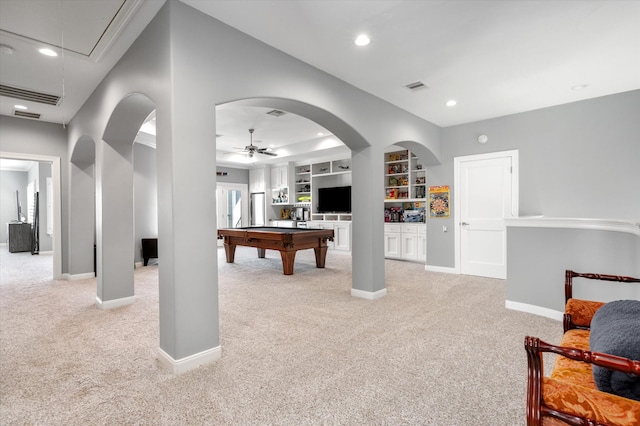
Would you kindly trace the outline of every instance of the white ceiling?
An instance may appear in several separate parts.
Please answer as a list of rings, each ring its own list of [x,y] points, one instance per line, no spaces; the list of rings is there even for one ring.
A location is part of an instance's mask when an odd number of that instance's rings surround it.
[[[640,88],[640,1],[527,1],[343,0],[181,0],[190,5],[242,31],[416,115],[444,127],[521,112]],[[61,106],[27,104],[30,112],[42,113],[41,121],[67,123],[163,4],[157,0],[0,0],[0,43],[14,47],[14,54],[0,56],[0,83],[65,97]],[[318,126],[292,114],[273,119],[262,109],[228,109],[217,111],[218,146],[225,152],[249,144],[248,127],[257,128],[253,139],[295,151],[293,142],[303,143],[298,155],[307,155],[317,145],[332,144],[316,137]],[[36,50],[44,44],[65,52],[57,58],[43,57]],[[15,99],[1,96],[0,114],[12,116]],[[356,47],[352,40],[363,31],[373,40],[368,47]],[[418,80],[430,87],[413,92],[403,86]],[[218,158],[233,163],[235,155],[219,153]],[[451,98],[458,104],[450,108],[444,105]],[[584,90],[571,90],[575,85],[588,85]],[[280,148],[280,159],[285,158],[284,148]]]

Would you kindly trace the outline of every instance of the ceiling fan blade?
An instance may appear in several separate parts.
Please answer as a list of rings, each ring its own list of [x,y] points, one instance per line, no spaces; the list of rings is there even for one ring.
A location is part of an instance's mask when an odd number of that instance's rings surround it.
[[[277,156],[277,154],[272,152],[266,151],[266,149],[260,149],[256,151],[258,152],[258,153],[271,156]]]

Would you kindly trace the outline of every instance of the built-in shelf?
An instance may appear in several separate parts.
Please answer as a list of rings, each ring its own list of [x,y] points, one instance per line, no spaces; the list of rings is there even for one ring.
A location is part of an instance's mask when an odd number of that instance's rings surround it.
[[[352,221],[352,214],[348,213],[325,213],[321,214],[317,213],[311,214],[311,220],[316,221]]]

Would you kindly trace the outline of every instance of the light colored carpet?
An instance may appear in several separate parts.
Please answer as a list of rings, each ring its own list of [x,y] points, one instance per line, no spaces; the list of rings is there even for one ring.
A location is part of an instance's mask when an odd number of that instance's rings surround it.
[[[96,280],[7,283],[0,286],[0,424],[77,425],[84,424],[231,425],[524,425],[525,409],[526,358],[523,343],[524,335],[534,335],[551,342],[560,340],[562,325],[557,321],[504,309],[505,282],[499,280],[425,272],[423,265],[386,260],[387,297],[373,302],[350,296],[351,256],[330,250],[325,269],[316,269],[311,249],[297,254],[294,276],[283,276],[278,252],[267,251],[267,259],[257,259],[255,249],[238,247],[235,264],[225,264],[223,250],[218,248],[222,360],[175,377],[158,363],[158,265],[135,270],[136,303],[113,310],[101,310],[95,307]]]

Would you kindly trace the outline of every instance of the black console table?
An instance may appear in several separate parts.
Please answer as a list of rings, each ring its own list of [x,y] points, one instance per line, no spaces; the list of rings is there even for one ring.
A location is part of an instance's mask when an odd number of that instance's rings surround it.
[[[158,258],[157,243],[157,238],[148,238],[146,239],[144,238],[141,240],[142,244],[142,253],[144,262],[144,266],[147,266],[150,258]]]
[[[20,252],[31,251],[32,245],[31,225],[28,223],[8,223],[9,248],[9,252],[13,253],[16,252]]]

